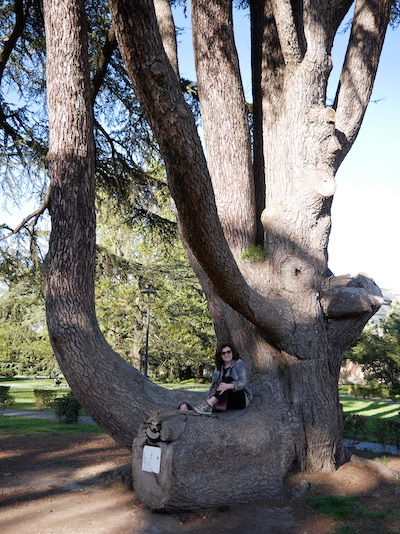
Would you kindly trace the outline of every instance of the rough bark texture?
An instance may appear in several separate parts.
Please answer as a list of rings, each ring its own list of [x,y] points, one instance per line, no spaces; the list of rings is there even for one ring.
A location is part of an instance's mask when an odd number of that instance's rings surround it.
[[[173,18],[170,4],[168,0],[154,0],[154,5],[158,24],[163,43],[164,49],[173,69],[177,76],[179,76],[178,60],[177,47],[176,32]]]
[[[232,17],[232,3],[228,0],[213,2],[206,0],[194,0],[192,4],[192,17],[193,39],[202,118],[203,124],[213,124],[213,128],[205,128],[204,132],[207,149],[207,161],[215,195],[219,218],[223,227],[225,236],[232,250],[241,253],[254,243],[256,227],[255,206],[255,197],[253,183],[250,134],[237,54],[234,39]],[[234,187],[226,188],[226,183],[220,176],[236,176]],[[242,169],[239,175],[237,169]]]
[[[259,0],[252,3],[252,39],[254,146],[252,163],[249,131],[232,30],[230,0],[194,0],[192,21],[207,159],[197,133],[194,119],[182,95],[163,32],[159,31],[155,8],[151,0],[109,0],[118,45],[140,101],[160,145],[178,215],[181,234],[207,296],[220,341],[229,336],[252,372],[255,401],[248,410],[232,417],[214,418],[169,413],[185,396],[157,388],[111,351],[102,337],[96,322],[93,300],[94,225],[92,121],[82,6],[80,0],[46,1],[46,36],[48,44],[48,84],[51,137],[50,152],[52,236],[46,266],[47,312],[51,339],[62,369],[88,412],[117,439],[129,446],[135,437],[133,460],[136,492],[154,509],[200,508],[282,494],[283,481],[290,469],[332,470],[345,460],[337,383],[343,351],[351,345],[383,300],[379,288],[366,277],[333,276],[328,267],[327,249],[337,168],[356,138],[370,95],[388,20],[390,1],[358,0],[338,96],[333,108],[326,107],[326,90],[330,69],[332,40],[351,2],[299,2]],[[142,449],[146,443],[162,449],[162,473],[158,476],[141,470]],[[241,254],[255,244],[261,245],[262,255],[250,262]]]
[[[283,498],[282,477],[282,469],[289,472],[294,454],[293,443],[288,446],[283,422],[274,416],[268,419],[263,416],[263,408],[259,406],[239,415],[226,413],[218,417],[202,416],[194,414],[174,414],[151,418],[143,424],[134,442],[133,453],[133,477],[135,481],[135,490],[140,494],[142,499],[154,509],[184,510],[203,507],[206,501],[210,507],[238,504],[264,498]],[[145,444],[161,448],[161,465],[160,474],[142,472],[142,449]],[[154,439],[149,439],[148,427],[156,425],[160,429]],[[276,447],[282,452],[279,462],[276,461]],[[216,435],[219,439],[209,439]],[[240,479],[240,492],[238,487]]]

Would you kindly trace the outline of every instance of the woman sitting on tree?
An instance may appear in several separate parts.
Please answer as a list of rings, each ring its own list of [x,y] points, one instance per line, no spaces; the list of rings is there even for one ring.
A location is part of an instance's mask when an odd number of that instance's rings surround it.
[[[216,367],[213,372],[211,386],[208,393],[208,398],[203,403],[193,408],[196,412],[202,414],[207,414],[211,413],[213,409],[217,410],[234,409],[242,409],[248,406],[252,399],[252,395],[248,380],[248,374],[244,363],[239,357],[238,350],[230,343],[224,343],[219,345],[215,357]]]

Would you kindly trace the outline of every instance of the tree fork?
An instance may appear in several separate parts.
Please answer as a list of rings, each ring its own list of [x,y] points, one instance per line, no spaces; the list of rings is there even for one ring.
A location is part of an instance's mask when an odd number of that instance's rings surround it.
[[[362,279],[359,285],[341,284],[335,277],[326,279],[333,171],[326,157],[337,117],[325,110],[325,83],[331,66],[327,52],[329,28],[321,27],[329,18],[332,2],[320,3],[321,29],[307,48],[308,59],[296,69],[302,39],[287,42],[284,50],[293,77],[281,102],[294,107],[282,113],[282,122],[271,130],[268,120],[263,121],[264,149],[268,198],[265,222],[266,257],[254,263],[235,258],[226,241],[218,215],[207,163],[191,112],[182,97],[177,77],[165,53],[151,0],[109,0],[120,50],[162,151],[183,234],[212,289],[215,318],[221,318],[220,336],[228,331],[252,371],[255,402],[244,412],[217,417],[183,415],[175,411],[179,401],[191,401],[196,395],[159,389],[117,356],[106,343],[98,327],[94,311],[93,288],[95,238],[92,117],[88,72],[85,42],[82,0],[45,1],[49,52],[48,73],[50,136],[49,168],[52,178],[50,210],[53,225],[46,271],[47,315],[51,339],[61,366],[77,395],[94,419],[117,439],[130,447],[134,438],[135,489],[153,509],[192,509],[283,495],[283,480],[291,469],[331,470],[345,460],[337,385],[342,351],[355,339],[379,303],[379,289]],[[163,472],[159,478],[142,470],[141,453],[145,445],[162,448]],[[267,26],[282,39],[288,26],[284,16],[278,26],[270,19]],[[286,80],[285,64],[278,50],[275,81]],[[232,472],[224,457],[227,451],[233,455],[239,469]],[[313,17],[306,12],[307,33],[312,39]],[[228,477],[227,488],[220,486],[220,477]],[[264,87],[273,90],[274,75]],[[152,489],[149,498],[145,496],[149,484]],[[299,19],[292,20],[300,28]]]

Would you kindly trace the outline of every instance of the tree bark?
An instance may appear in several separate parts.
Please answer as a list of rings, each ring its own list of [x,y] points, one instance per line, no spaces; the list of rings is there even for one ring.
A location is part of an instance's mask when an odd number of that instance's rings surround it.
[[[159,28],[163,43],[165,52],[175,73],[179,78],[178,55],[177,48],[176,31],[170,4],[168,0],[154,0],[154,5]]]
[[[357,0],[354,15],[349,44],[333,108],[336,110],[336,121],[342,149],[338,154],[336,166],[342,161],[352,146],[358,134],[367,107],[371,96],[388,23],[390,19],[392,0]]]
[[[239,255],[254,243],[256,230],[255,217],[255,201],[252,168],[250,134],[245,99],[241,79],[237,52],[234,40],[232,14],[232,2],[228,0],[213,2],[206,0],[193,0],[192,5],[192,18],[193,40],[201,110],[207,156],[208,169],[210,173],[219,217],[223,228],[225,237],[232,251]],[[226,186],[229,176],[237,176],[235,181],[228,190]],[[239,167],[242,173],[236,172]]]

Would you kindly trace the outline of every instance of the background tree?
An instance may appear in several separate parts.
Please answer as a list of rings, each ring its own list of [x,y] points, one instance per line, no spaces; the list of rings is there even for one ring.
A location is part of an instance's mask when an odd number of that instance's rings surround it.
[[[197,132],[194,117],[183,96],[170,48],[164,47],[153,1],[109,0],[117,43],[139,100],[159,145],[177,211],[180,233],[206,293],[218,338],[232,338],[252,372],[256,402],[246,413],[225,423],[212,418],[160,415],[160,411],[175,407],[182,395],[157,388],[115,354],[105,342],[97,324],[94,307],[94,137],[84,13],[80,0],[46,1],[47,82],[50,137],[48,164],[51,177],[50,208],[52,231],[46,265],[46,305],[50,338],[59,362],[75,392],[92,417],[128,447],[145,417],[150,416],[150,435],[156,428],[162,455],[162,477],[141,471],[141,450],[147,439],[144,427],[133,445],[135,489],[151,507],[172,509],[209,506],[283,494],[283,481],[290,469],[332,470],[345,459],[341,433],[342,423],[337,388],[341,357],[383,301],[379,289],[367,277],[334,277],[327,267],[327,251],[336,171],[356,139],[370,97],[391,8],[392,1],[357,0],[342,74],[333,107],[326,107],[326,89],[331,67],[331,51],[334,37],[352,2],[251,2],[254,140],[252,146],[233,33],[231,1],[192,1],[192,23],[199,94],[207,158]],[[265,253],[254,263],[243,259],[243,254],[256,245]],[[232,451],[235,469],[225,462],[226,450]]]
[[[392,310],[388,316],[382,320],[380,325],[374,325],[369,327],[364,330],[356,344],[347,353],[348,357],[362,366],[367,381],[373,385],[378,385],[382,384],[395,391],[400,391],[400,302],[395,302]]]
[[[107,340],[119,354],[142,370],[147,301],[143,291],[149,282],[157,289],[151,303],[151,327],[149,377],[163,381],[196,377],[199,365],[209,363],[214,349],[214,336],[211,321],[203,292],[185,256],[179,240],[170,235],[168,241],[163,241],[164,231],[150,225],[146,231],[141,223],[136,224],[136,232],[132,231],[131,225],[124,225],[124,215],[109,206],[106,211],[104,202],[98,216],[98,242],[96,286],[96,308],[100,326]]]
[[[103,198],[98,209],[96,260],[96,308],[101,330],[112,347],[125,359],[140,369],[144,351],[146,312],[147,305],[142,290],[150,280],[157,288],[157,296],[152,305],[149,372],[152,378],[165,381],[196,377],[196,371],[200,363],[205,363],[211,358],[214,341],[211,323],[203,293],[176,237],[170,236],[170,241],[160,241],[159,227],[150,225],[144,234],[144,225],[136,223],[136,232],[132,230],[132,221],[126,223],[124,214],[115,207],[115,202]],[[25,240],[21,238],[17,249],[13,248],[12,240],[7,240],[7,250],[3,247],[3,260],[0,264],[0,279],[4,286],[4,294],[0,296],[0,376],[19,373],[31,375],[40,374],[51,375],[55,370],[59,371],[46,328],[41,261],[37,257],[35,266],[29,250],[24,249],[23,244]]]
[[[31,268],[29,257],[13,256],[14,268],[11,273],[4,273],[4,267],[10,268],[10,260],[0,267],[0,279],[7,284],[0,299],[0,376],[13,376],[18,373],[31,375],[40,374],[52,374],[55,370],[59,370],[50,342],[46,325],[42,276]]]
[[[168,195],[165,178],[151,170],[159,168],[160,154],[151,132],[139,106],[116,45],[106,1],[85,3],[88,28],[89,63],[95,122],[97,204],[108,198],[118,199],[119,209],[126,223],[158,226],[166,236],[175,235],[175,222],[168,221],[154,211],[157,200]],[[14,229],[3,227],[2,236],[8,236],[13,229],[15,233],[22,227],[34,228],[47,206],[48,175],[45,171],[45,158],[48,148],[48,125],[46,101],[44,22],[42,1],[34,0],[5,0],[0,9],[0,39],[2,44],[0,50],[0,141],[1,186],[4,197],[20,206],[25,202],[35,200],[39,207],[20,225]]]

